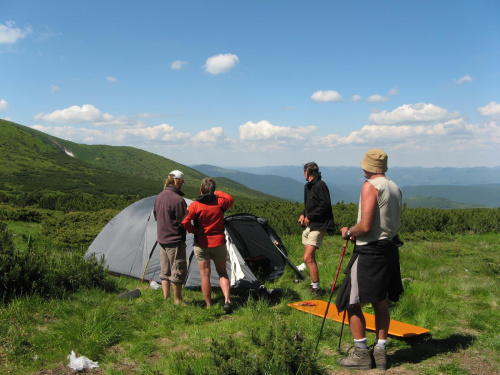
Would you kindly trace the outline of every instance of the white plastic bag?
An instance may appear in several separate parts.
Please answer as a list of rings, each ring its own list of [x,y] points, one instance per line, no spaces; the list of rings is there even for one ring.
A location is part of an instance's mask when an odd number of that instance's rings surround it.
[[[162,286],[156,282],[157,281],[151,280],[150,283],[151,288],[153,288],[155,290],[160,288]]]
[[[80,371],[81,370],[86,369],[90,369],[99,367],[97,362],[95,362],[91,360],[84,356],[78,357],[76,357],[75,351],[71,351],[71,354],[67,357],[70,361],[70,363],[66,366],[74,370]]]
[[[303,263],[298,266],[297,267],[298,270],[300,271],[304,271],[306,268],[307,267],[305,263]]]

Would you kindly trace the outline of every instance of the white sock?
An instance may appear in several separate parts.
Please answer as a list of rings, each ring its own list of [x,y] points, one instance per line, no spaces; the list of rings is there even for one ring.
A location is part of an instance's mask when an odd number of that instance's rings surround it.
[[[385,351],[386,347],[387,340],[382,340],[378,339],[376,343],[376,346],[383,348]]]
[[[317,282],[311,282],[311,286],[314,288],[319,288],[320,286],[319,281]]]
[[[354,340],[355,344],[355,347],[357,347],[361,349],[367,349],[368,347],[366,341],[366,336],[365,338],[357,340],[356,339]]]

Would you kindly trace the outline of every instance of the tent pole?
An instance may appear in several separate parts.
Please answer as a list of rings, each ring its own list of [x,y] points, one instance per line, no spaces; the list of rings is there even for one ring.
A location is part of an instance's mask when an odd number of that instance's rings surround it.
[[[143,282],[146,271],[147,268],[150,260],[155,249],[158,243],[158,241],[156,241],[151,251],[147,262],[143,272],[141,280],[141,285]]]

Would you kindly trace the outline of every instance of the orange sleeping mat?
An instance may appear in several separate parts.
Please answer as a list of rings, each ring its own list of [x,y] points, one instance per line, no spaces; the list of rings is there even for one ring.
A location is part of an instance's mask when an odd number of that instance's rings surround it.
[[[409,337],[429,333],[428,329],[412,325],[391,319],[389,329],[389,335],[400,337]],[[288,304],[291,307],[317,316],[324,317],[328,303],[326,301],[318,300],[310,300],[308,301],[301,301]],[[343,313],[338,313],[337,309],[335,304],[331,303],[326,318],[332,320],[339,322],[342,322],[343,317]],[[365,317],[367,327],[366,328],[373,331],[375,330],[375,317],[373,314],[363,313]],[[345,324],[348,324],[348,320],[346,315]]]

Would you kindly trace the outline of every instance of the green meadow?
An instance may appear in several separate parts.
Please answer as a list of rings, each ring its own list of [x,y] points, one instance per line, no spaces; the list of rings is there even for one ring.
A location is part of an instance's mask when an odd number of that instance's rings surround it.
[[[221,292],[214,289],[213,300],[217,302],[211,310],[205,309],[201,291],[185,290],[184,295],[188,306],[176,307],[171,300],[163,300],[162,293],[139,280],[109,275],[99,260],[84,261],[83,256],[89,244],[105,224],[119,209],[68,212],[2,205],[0,209],[0,273],[1,277],[0,334],[0,374],[70,374],[76,372],[67,367],[71,351],[98,362],[99,367],[85,372],[96,374],[351,374],[335,363],[341,355],[337,349],[342,324],[327,320],[319,340],[318,353],[314,351],[323,319],[291,308],[288,303],[318,298],[310,294],[308,282],[294,284],[295,274],[289,267],[276,282],[266,282],[265,287],[283,292],[275,296],[256,296],[235,292],[232,297],[235,310],[230,316],[223,313]],[[388,344],[389,364],[388,374],[500,374],[500,245],[498,210],[469,210],[405,209],[401,269],[405,291],[400,301],[390,306],[392,319],[428,328],[431,334],[406,339],[391,337]],[[303,262],[300,228],[293,227],[301,205],[279,202],[236,206],[229,213],[248,211],[267,218],[280,235],[292,261],[297,265]],[[340,258],[343,242],[338,235],[328,237],[317,254],[322,286],[328,292],[321,298],[327,301]],[[355,218],[356,206],[339,204],[334,207],[337,225],[350,225]],[[347,325],[343,332],[341,347],[344,352],[353,344]],[[134,289],[141,290],[140,298],[119,300],[118,294]],[[353,248],[349,244],[341,269],[345,269]],[[374,342],[374,333],[368,332],[369,345]],[[336,290],[345,276],[341,272]],[[365,373],[381,373],[377,369]]]

